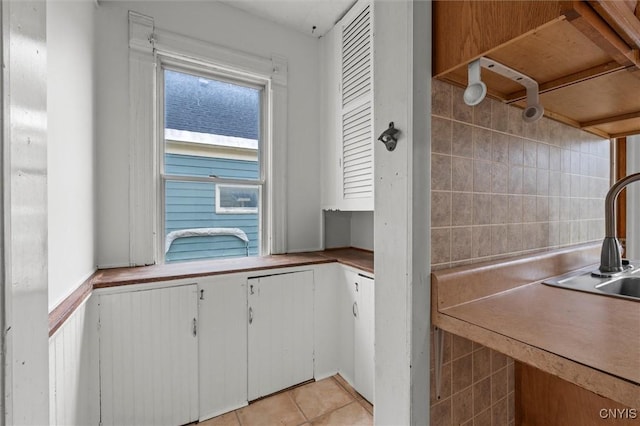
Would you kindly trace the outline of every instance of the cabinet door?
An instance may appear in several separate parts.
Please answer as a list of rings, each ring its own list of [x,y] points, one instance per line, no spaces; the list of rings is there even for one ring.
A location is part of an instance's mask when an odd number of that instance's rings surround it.
[[[344,276],[344,282],[341,286],[341,291],[339,295],[340,317],[340,349],[339,372],[346,381],[355,387],[354,352],[356,345],[355,326],[357,315],[357,294],[356,290],[357,274],[352,271],[343,268]]]
[[[199,409],[201,421],[232,410],[247,404],[247,305],[246,278],[235,276],[217,276],[202,279],[198,284],[199,324],[199,388],[200,404]]]
[[[340,62],[340,131],[342,143],[339,183],[341,181],[340,208],[346,210],[373,210],[374,181],[373,174],[374,155],[373,142],[373,75],[373,6],[369,0],[359,0],[338,24],[341,33],[339,38],[341,55]]]
[[[248,399],[252,400],[286,388],[313,378],[313,271],[297,272],[252,278],[248,279]]]
[[[374,359],[374,280],[359,274],[356,279],[356,284],[357,294],[356,298],[357,308],[357,316],[355,324],[355,340],[354,357],[355,379],[355,388],[364,398],[373,404],[375,367]]]
[[[185,285],[166,288],[122,293],[100,296],[99,303],[100,322],[99,341],[101,408],[101,425],[175,425],[189,423],[198,419],[197,334],[197,285]]]

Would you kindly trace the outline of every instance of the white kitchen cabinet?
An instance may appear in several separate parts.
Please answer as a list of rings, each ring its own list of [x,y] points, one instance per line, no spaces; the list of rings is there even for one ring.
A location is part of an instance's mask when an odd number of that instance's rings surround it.
[[[198,285],[199,329],[199,421],[201,421],[238,408],[247,404],[247,286],[246,277],[242,275],[222,275],[200,279]]]
[[[198,378],[197,285],[182,285],[171,287],[99,295],[99,306],[100,408],[101,425],[175,425],[189,423],[198,420]]]
[[[328,147],[323,159],[324,169],[323,208],[350,211],[373,211],[374,183],[373,172],[374,158],[373,103],[373,5],[370,0],[359,0],[326,36],[322,50],[324,59],[324,79],[329,94],[325,100],[325,115],[326,126],[324,137],[330,141],[337,140],[337,145]]]
[[[312,270],[288,273],[267,275],[247,279],[248,312],[248,399],[253,400],[313,378],[314,370],[313,347],[314,343],[313,326],[313,290],[314,282]]]
[[[343,321],[341,333],[342,355],[342,375],[364,398],[373,403],[375,366],[374,359],[374,279],[356,271],[345,269],[346,293],[342,295],[344,301],[350,303],[350,307],[343,304]]]
[[[97,295],[99,319],[100,405],[102,424],[182,424],[210,418],[246,405],[250,401],[320,376],[327,377],[338,372],[366,398],[373,402],[374,347],[373,336],[373,280],[358,270],[331,263],[302,271],[288,269],[199,277],[197,285],[183,279],[168,288],[166,283],[100,291]]]

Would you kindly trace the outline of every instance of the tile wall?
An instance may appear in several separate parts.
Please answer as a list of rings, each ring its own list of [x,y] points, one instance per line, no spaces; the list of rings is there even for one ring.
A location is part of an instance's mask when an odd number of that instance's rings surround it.
[[[432,87],[432,204],[431,241],[432,269],[439,269],[521,254],[531,251],[577,244],[601,239],[604,234],[604,197],[609,186],[609,141],[546,118],[530,124],[522,122],[520,109],[489,99],[474,108],[464,105],[461,89],[434,79]],[[510,426],[514,424],[513,361],[501,354],[457,336],[445,334],[445,349],[440,400],[435,397],[434,371],[432,376],[431,426],[458,425]]]
[[[434,80],[432,105],[432,268],[442,268],[546,248],[563,246],[601,239],[604,234],[604,197],[609,186],[609,141],[546,118],[531,124],[523,122],[520,109],[489,99],[474,107],[468,107],[462,100],[462,89]]]
[[[458,336],[445,332],[443,356],[442,382],[439,399],[436,392],[434,365],[434,356],[432,352],[431,389],[431,426],[447,426],[451,425],[480,426],[515,425],[514,405],[514,364],[512,359],[502,354]]]

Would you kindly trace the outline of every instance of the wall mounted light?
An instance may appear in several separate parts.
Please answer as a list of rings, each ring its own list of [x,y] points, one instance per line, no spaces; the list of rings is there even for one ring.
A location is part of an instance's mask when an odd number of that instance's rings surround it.
[[[466,104],[472,106],[479,104],[485,98],[487,91],[486,85],[481,80],[481,68],[485,68],[489,70],[512,80],[526,88],[526,106],[523,112],[522,117],[525,122],[535,122],[543,116],[544,112],[544,108],[539,102],[539,87],[537,82],[531,78],[513,69],[486,57],[482,57],[468,64],[468,85],[464,92],[463,98]]]
[[[384,143],[388,151],[393,151],[397,144],[397,139],[396,135],[400,131],[394,127],[394,123],[390,122],[388,128],[379,136],[378,140]]]

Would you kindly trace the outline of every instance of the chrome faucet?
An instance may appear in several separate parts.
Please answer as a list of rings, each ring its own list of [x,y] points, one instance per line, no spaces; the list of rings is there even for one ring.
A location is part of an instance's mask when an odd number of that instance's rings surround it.
[[[605,236],[602,247],[601,256],[601,262],[599,270],[594,272],[594,275],[609,277],[621,272],[630,267],[623,267],[620,250],[620,245],[616,235],[616,215],[615,202],[620,192],[629,184],[636,181],[640,181],[640,173],[634,173],[616,182],[609,190],[605,199]]]

